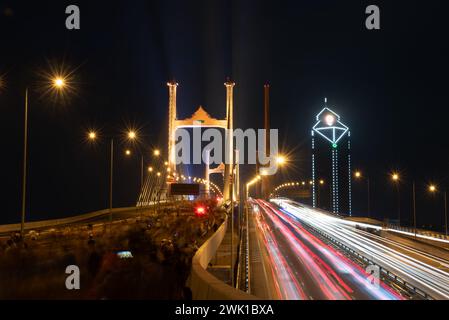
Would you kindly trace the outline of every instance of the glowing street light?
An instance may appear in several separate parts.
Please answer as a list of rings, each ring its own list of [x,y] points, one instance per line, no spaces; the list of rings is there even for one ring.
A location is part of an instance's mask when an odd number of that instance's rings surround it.
[[[280,155],[276,157],[276,163],[281,166],[285,164],[287,161],[286,157],[281,155]]]
[[[370,216],[370,181],[369,177],[365,177],[363,176],[361,171],[356,171],[354,174],[355,178],[360,180],[364,178],[366,178],[367,184],[367,202],[368,216]]]
[[[96,132],[92,131],[91,130],[88,134],[88,139],[94,141],[92,140],[96,140],[97,136]]]
[[[153,152],[153,155],[157,157],[160,156],[161,153],[159,149],[155,149]]]
[[[401,215],[400,196],[400,186],[399,182],[400,180],[400,176],[397,172],[393,172],[391,175],[391,178],[394,183],[395,183],[397,190],[397,202],[398,210],[398,223],[400,227],[401,221]]]
[[[24,231],[26,208],[26,203],[27,173],[28,161],[27,157],[28,149],[28,121],[29,89],[27,88],[25,89],[24,118],[24,129],[23,152],[23,163],[22,198],[21,227],[20,231],[21,239],[22,241],[24,236]],[[53,79],[47,79],[50,83],[50,87],[56,90],[62,91],[64,89],[66,82],[64,77],[53,77]]]
[[[324,183],[324,180],[320,180],[319,183],[320,185],[324,185],[325,181]]]
[[[113,217],[113,193],[114,171],[114,159],[115,155],[114,148],[114,141],[117,137],[114,135],[108,135],[108,139],[110,140],[110,162],[109,185],[109,223],[112,223]],[[136,130],[130,130],[120,133],[120,139],[136,140],[138,137]],[[140,185],[141,191],[143,187],[144,175],[144,158],[142,154],[141,158],[140,169]],[[90,130],[87,134],[87,139],[93,142],[99,139],[98,131]],[[132,155],[132,151],[129,148],[123,151],[125,156],[129,157]],[[152,169],[148,168],[148,172],[152,172]],[[103,135],[100,136],[103,137]]]
[[[437,187],[433,184],[430,184],[428,188],[429,192],[434,193],[437,191]]]
[[[150,173],[154,171],[153,167],[148,167],[148,172],[150,172]]]
[[[133,130],[132,130],[128,132],[128,139],[131,140],[135,140],[137,137],[137,133]]]
[[[55,77],[52,82],[53,83],[53,87],[57,89],[63,89],[65,87],[66,83],[65,79],[61,77]]]

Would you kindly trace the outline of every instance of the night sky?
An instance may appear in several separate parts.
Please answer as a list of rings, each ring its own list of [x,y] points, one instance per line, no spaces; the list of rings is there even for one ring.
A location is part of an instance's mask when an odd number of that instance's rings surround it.
[[[426,185],[432,181],[442,190],[449,186],[449,147],[447,127],[449,52],[446,1],[255,1],[177,1],[0,1],[0,72],[4,85],[0,93],[1,197],[0,224],[20,221],[24,90],[30,87],[29,176],[28,219],[35,220],[68,216],[105,208],[108,204],[108,145],[106,140],[94,148],[84,142],[87,128],[100,127],[105,134],[118,134],[128,126],[139,126],[145,147],[165,145],[167,126],[167,81],[173,79],[180,83],[178,98],[178,117],[190,116],[200,104],[214,117],[225,118],[225,78],[230,77],[236,82],[235,97],[236,128],[262,128],[263,84],[268,81],[271,86],[272,127],[280,129],[280,144],[294,161],[289,170],[277,176],[279,182],[286,178],[298,180],[310,179],[310,130],[326,96],[330,106],[342,116],[342,121],[352,129],[354,167],[369,175],[372,185],[372,212],[377,218],[396,217],[396,192],[387,175],[396,168],[402,173],[401,202],[404,219],[410,218],[411,181],[416,178],[418,223],[441,227],[443,211],[442,193],[432,196],[426,192]],[[114,207],[135,204],[139,185],[140,161],[137,157],[126,159],[120,151],[127,146],[122,142],[117,151]],[[65,101],[56,101],[50,96],[43,96],[40,87],[42,71],[61,63],[74,72],[73,84],[75,89]],[[65,7],[75,3],[81,8],[81,31],[70,31],[65,28]],[[365,27],[365,7],[376,3],[381,9],[381,31],[368,31]],[[355,214],[365,215],[365,184],[359,183],[354,186],[356,195]],[[242,170],[246,178],[253,177],[254,169],[249,167]]]

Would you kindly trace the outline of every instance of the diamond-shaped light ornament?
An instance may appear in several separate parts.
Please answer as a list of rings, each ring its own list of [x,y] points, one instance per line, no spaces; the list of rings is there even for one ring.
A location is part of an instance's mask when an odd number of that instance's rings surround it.
[[[316,117],[317,122],[312,130],[325,139],[330,142],[333,148],[337,148],[339,141],[346,135],[349,130],[349,128],[340,121],[340,116],[326,106],[322,110]]]

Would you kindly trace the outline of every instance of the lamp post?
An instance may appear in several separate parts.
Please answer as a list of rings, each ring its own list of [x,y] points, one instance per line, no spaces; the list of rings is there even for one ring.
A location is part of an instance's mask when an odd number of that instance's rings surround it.
[[[369,177],[366,177],[367,185],[367,203],[368,217],[371,217],[370,200],[370,181]],[[354,175],[356,179],[362,179],[364,178],[361,172],[360,171],[356,171]]]
[[[112,223],[112,216],[113,198],[113,178],[114,158],[114,140],[115,139],[111,138],[110,143],[110,172],[109,191],[109,222]]]
[[[22,191],[22,199],[21,222],[21,226],[20,231],[21,239],[22,241],[24,237],[24,233],[26,210],[26,200],[27,178],[27,171],[28,159],[27,155],[28,151],[28,126],[29,96],[29,90],[27,87],[25,90],[24,119],[24,130],[23,153],[23,158]],[[54,77],[51,81],[51,87],[52,89],[60,91],[64,89],[66,85],[66,81],[64,77],[58,77]]]
[[[412,190],[413,196],[412,194],[413,202],[413,212],[414,230],[414,235],[416,239],[417,230],[416,215],[416,196],[415,185],[415,181],[413,181],[412,186]]]
[[[322,179],[318,181],[320,182],[319,183],[317,195],[317,207],[320,207],[321,193],[321,188],[325,183],[326,182]]]
[[[448,222],[447,205],[447,192],[445,189],[444,194],[444,202],[445,218],[445,235],[448,236]]]
[[[113,206],[113,191],[114,169],[114,137],[110,137],[110,163],[109,186],[109,223],[112,224],[113,216],[112,218],[113,212],[112,214]],[[98,134],[94,131],[90,131],[88,134],[88,140],[92,141],[93,142],[97,140],[98,138]],[[131,141],[133,141],[137,138],[137,134],[133,131],[129,131],[127,135],[127,139]],[[125,151],[125,155],[130,156],[131,155],[131,151],[129,149]]]
[[[448,229],[447,210],[447,191],[445,190],[443,194],[444,206],[444,212],[445,230],[445,234],[447,237],[448,233]],[[436,193],[438,190],[436,186],[437,185],[432,184],[430,185],[429,185],[428,189],[430,193]]]
[[[391,178],[392,180],[395,184],[397,192],[397,202],[398,218],[398,223],[400,228],[401,222],[401,216],[400,197],[400,177],[398,173],[395,172],[391,174]]]

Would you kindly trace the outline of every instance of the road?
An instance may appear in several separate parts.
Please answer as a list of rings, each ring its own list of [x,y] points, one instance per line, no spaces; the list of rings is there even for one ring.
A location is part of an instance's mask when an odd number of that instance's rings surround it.
[[[287,213],[277,209],[276,206],[262,200],[256,200],[255,209],[251,217],[252,223],[256,231],[250,235],[250,247],[258,245],[259,251],[255,254],[260,257],[257,262],[262,262],[260,266],[256,268],[252,260],[251,277],[251,286],[253,294],[272,299],[299,300],[393,300],[402,299],[401,296],[381,282],[377,283],[372,276],[355,263],[308,231],[298,220]],[[266,286],[253,287],[260,282],[267,282]]]
[[[304,224],[327,235],[355,251],[361,255],[368,258],[376,264],[394,274],[420,291],[435,299],[449,299],[449,261],[424,251],[418,246],[413,246],[413,242],[405,242],[383,237],[373,232],[368,232],[366,228],[380,231],[380,226],[367,225],[339,218],[289,200],[272,200],[283,208],[281,212],[285,219],[289,221],[299,221]]]

